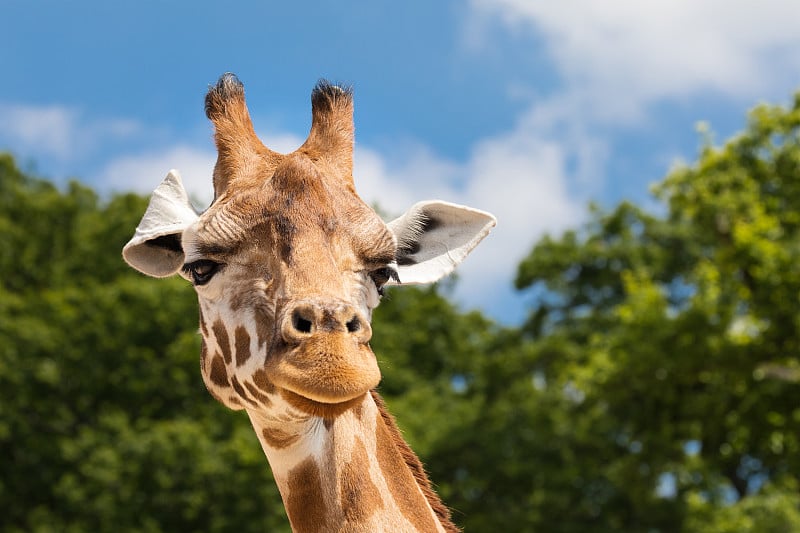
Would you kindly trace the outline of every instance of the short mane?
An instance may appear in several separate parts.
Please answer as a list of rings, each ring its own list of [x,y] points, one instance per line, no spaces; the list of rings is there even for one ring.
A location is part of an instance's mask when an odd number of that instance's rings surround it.
[[[383,420],[397,448],[414,477],[421,490],[445,531],[449,533],[461,533],[460,529],[452,522],[450,509],[443,503],[432,487],[429,479],[420,460],[403,438],[393,416],[388,411],[382,398],[376,391],[372,390],[371,393]]]

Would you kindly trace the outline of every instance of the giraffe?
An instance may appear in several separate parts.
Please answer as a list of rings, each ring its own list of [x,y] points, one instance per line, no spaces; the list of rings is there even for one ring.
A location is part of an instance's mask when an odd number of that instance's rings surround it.
[[[291,154],[279,154],[264,146],[255,134],[244,96],[244,87],[235,75],[227,73],[208,89],[204,111],[213,124],[218,158],[213,172],[214,200],[204,213],[194,211],[177,170],[172,170],[154,192],[132,239],[124,246],[123,257],[133,268],[153,277],[180,275],[194,285],[200,307],[201,371],[206,387],[214,398],[232,410],[244,410],[252,423],[277,483],[292,529],[299,532],[458,531],[447,508],[433,490],[421,462],[406,443],[376,389],[382,376],[370,346],[372,313],[388,285],[430,283],[450,273],[496,224],[490,213],[441,201],[420,201],[398,218],[386,224],[356,193],[353,180],[353,91],[321,80],[311,92],[312,124],[307,140]]]

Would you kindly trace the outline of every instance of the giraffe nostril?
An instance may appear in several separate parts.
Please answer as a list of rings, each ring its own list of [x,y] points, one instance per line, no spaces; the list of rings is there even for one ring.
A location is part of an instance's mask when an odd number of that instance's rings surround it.
[[[290,344],[297,345],[308,341],[318,336],[324,337],[331,334],[345,334],[354,341],[361,343],[367,342],[371,336],[371,327],[369,321],[352,306],[336,301],[319,303],[312,301],[301,301],[293,304],[292,308],[288,309],[282,320],[281,331],[284,340]]]
[[[296,309],[292,314],[292,325],[295,331],[302,333],[311,333],[313,326],[312,321],[304,317],[300,311]]]
[[[358,316],[353,316],[351,320],[346,323],[346,328],[348,332],[353,333],[358,332],[361,328],[361,322]]]

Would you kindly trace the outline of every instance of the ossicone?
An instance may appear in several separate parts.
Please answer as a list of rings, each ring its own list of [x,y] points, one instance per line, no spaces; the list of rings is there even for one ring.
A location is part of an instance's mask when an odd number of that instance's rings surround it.
[[[278,155],[264,146],[255,133],[245,100],[244,87],[238,77],[231,73],[224,73],[214,85],[210,86],[205,99],[205,113],[215,126],[215,143],[217,147],[218,156],[214,171],[214,182],[215,198],[221,196],[232,181],[241,178],[248,178],[252,176],[242,176],[243,170],[258,167],[257,161],[274,161]]]
[[[353,92],[351,87],[339,84],[335,84],[323,79],[318,82],[311,94],[312,114],[312,126],[308,137],[300,150],[316,161],[326,164],[331,171],[352,184],[352,161],[354,138],[353,111]]]

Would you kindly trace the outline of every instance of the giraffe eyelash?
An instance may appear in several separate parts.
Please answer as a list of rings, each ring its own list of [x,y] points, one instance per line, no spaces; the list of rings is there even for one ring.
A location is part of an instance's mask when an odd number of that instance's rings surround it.
[[[369,276],[372,280],[380,296],[383,296],[385,284],[392,280],[400,284],[400,280],[398,272],[392,267],[386,266],[369,272]]]

